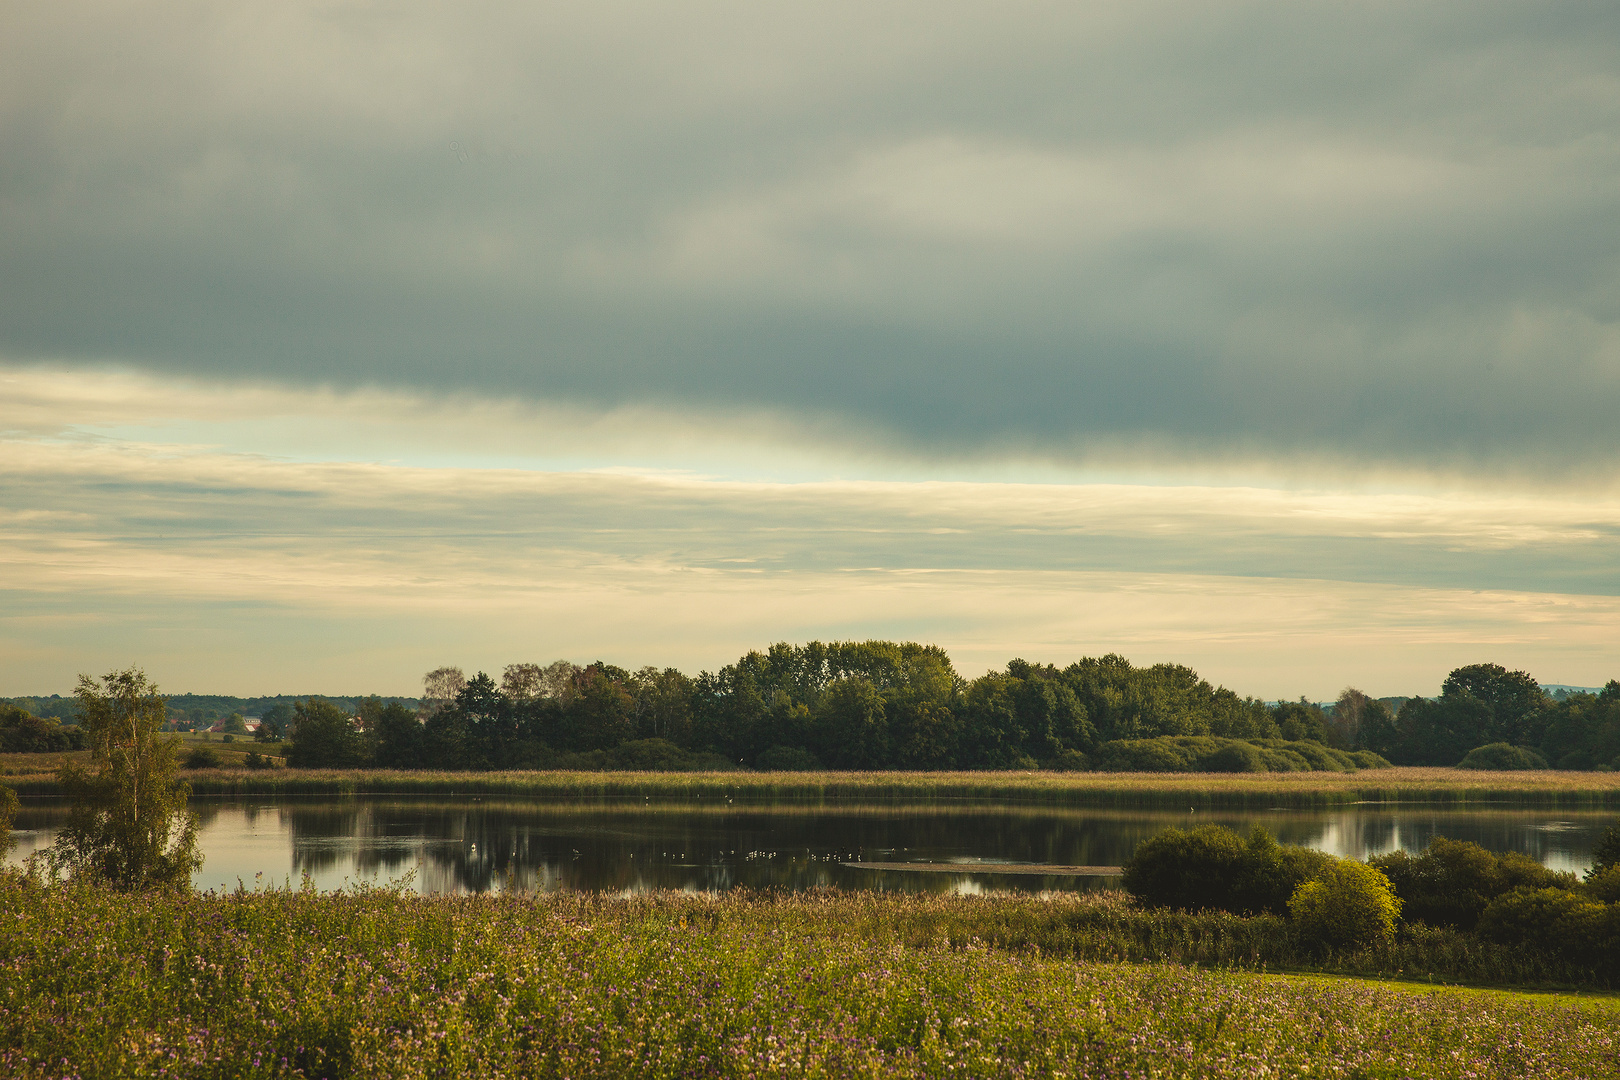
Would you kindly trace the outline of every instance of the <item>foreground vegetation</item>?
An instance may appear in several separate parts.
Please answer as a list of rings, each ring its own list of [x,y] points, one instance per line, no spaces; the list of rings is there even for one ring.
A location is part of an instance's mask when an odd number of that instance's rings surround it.
[[[1619,1010],[1612,1002],[1518,998],[1189,968],[1172,962],[1258,966],[1287,936],[1282,920],[1140,911],[1118,897],[956,899],[850,894],[605,897],[594,895],[418,898],[382,890],[345,893],[121,894],[86,886],[33,887],[14,875],[0,882],[0,1071],[17,1077],[212,1076],[974,1076],[1620,1076]],[[1387,944],[1384,953],[1315,958],[1317,968],[1427,975],[1457,946],[1453,939]],[[1476,966],[1513,960],[1475,957]]]

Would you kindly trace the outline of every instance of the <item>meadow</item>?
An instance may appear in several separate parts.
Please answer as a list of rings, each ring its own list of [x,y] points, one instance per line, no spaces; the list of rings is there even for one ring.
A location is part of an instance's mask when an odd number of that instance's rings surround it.
[[[905,898],[867,893],[606,896],[598,894],[418,898],[394,891],[119,894],[86,886],[38,887],[14,875],[0,879],[0,1072],[17,1077],[325,1077],[612,1076],[616,1077],[1021,1076],[1620,1077],[1620,1002],[1600,996],[1506,994],[1331,978],[1273,976],[1233,966],[1246,943],[1222,934],[1218,916],[1164,916],[1134,937],[1117,931],[1133,917],[1122,898]],[[1138,960],[1129,964],[1092,955],[1105,938]]]
[[[743,772],[705,773],[539,771],[455,772],[420,770],[208,769],[185,773],[196,796],[364,794],[487,795],[554,798],[623,797],[790,799],[983,799],[1082,807],[1317,808],[1363,803],[1424,803],[1441,806],[1486,804],[1594,809],[1620,806],[1620,772],[1493,772],[1406,766],[1352,773],[1310,772],[1255,774],[1199,773],[1086,773],[1043,771],[973,772]],[[57,794],[53,772],[57,755],[2,755],[3,782],[25,797]],[[221,753],[245,754],[253,744],[213,745]]]

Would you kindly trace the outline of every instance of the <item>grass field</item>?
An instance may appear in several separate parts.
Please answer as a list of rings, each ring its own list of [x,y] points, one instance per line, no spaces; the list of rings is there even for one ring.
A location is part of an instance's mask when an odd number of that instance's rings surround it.
[[[1396,768],[1352,773],[1215,774],[1006,772],[748,773],[353,771],[225,768],[188,773],[196,795],[451,794],[547,797],[738,797],[756,799],[981,799],[1089,807],[1314,808],[1365,802],[1591,808],[1620,807],[1620,772],[1484,772],[1437,768]],[[5,782],[23,795],[55,795],[54,761],[27,772],[20,758],[54,758],[58,755],[0,755]],[[221,755],[246,753],[254,744],[211,744]]]
[[[54,773],[60,764],[67,761],[78,761],[87,765],[90,759],[89,750],[61,753],[0,753],[0,782],[25,793],[41,793],[54,787]],[[246,755],[252,752],[273,756],[280,762],[286,746],[267,746],[239,737],[231,743],[224,743],[218,734],[211,737],[189,733],[177,733],[167,737],[181,744],[180,756],[183,761],[189,749],[206,746],[218,755],[225,770],[245,768]]]
[[[89,889],[25,887],[14,878],[0,886],[0,1072],[13,1077],[507,1076],[646,1077],[1045,1076],[1620,1077],[1620,1004],[1594,996],[1501,994],[1318,977],[1283,977],[1162,962],[1100,963],[977,930],[1038,916],[1056,927],[1082,903],[838,894],[607,897],[598,895],[414,898],[383,892],[323,894],[289,892],[129,897]]]

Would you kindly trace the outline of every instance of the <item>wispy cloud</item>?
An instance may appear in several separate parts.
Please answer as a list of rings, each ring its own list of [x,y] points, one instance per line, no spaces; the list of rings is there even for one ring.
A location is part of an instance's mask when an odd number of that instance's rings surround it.
[[[418,670],[445,660],[484,667],[557,655],[711,668],[771,639],[884,635],[940,641],[971,671],[1020,655],[1057,661],[1118,649],[1140,660],[1179,659],[1258,695],[1330,694],[1348,680],[1391,691],[1431,689],[1448,666],[1492,655],[1570,681],[1599,679],[1620,635],[1620,572],[1614,560],[1620,508],[1575,497],[1114,483],[726,479],[671,470],[436,467],[306,456],[302,433],[358,410],[392,431],[424,422],[419,401],[386,420],[388,396],[344,400],[308,395],[303,424],[281,428],[281,453],[129,436],[181,423],[212,408],[210,392],[117,377],[109,385],[133,391],[124,403],[93,377],[11,372],[33,419],[0,446],[0,584],[6,595],[0,677],[17,689],[60,687],[78,667],[148,656],[189,685],[279,685],[299,678],[408,687]],[[440,403],[432,415],[450,431],[483,428],[491,446],[511,446],[524,417]],[[265,407],[299,416],[298,393],[231,396],[213,435]]]

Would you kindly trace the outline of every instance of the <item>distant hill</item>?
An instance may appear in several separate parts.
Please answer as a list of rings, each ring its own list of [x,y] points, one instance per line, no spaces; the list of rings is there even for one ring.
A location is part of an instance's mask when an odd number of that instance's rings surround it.
[[[1580,693],[1599,694],[1603,692],[1603,687],[1581,687],[1562,684],[1542,684],[1542,689],[1556,699],[1563,700],[1572,695]]]

